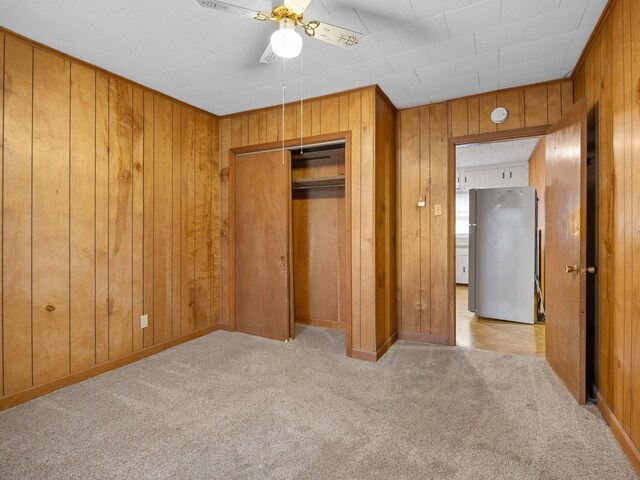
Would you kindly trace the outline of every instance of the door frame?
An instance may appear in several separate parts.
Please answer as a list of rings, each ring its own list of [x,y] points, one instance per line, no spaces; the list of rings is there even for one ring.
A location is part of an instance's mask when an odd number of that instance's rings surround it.
[[[319,144],[335,142],[344,142],[345,154],[345,242],[345,289],[346,293],[344,301],[345,337],[345,351],[347,356],[351,356],[352,348],[351,338],[352,320],[352,262],[351,253],[352,249],[351,226],[351,131],[344,131],[335,133],[304,137],[302,144],[303,147]],[[235,229],[235,166],[238,156],[282,149],[290,150],[302,146],[300,137],[287,140],[239,147],[234,147],[229,149],[229,272],[230,279],[229,292],[229,319],[230,331],[237,331],[236,324],[236,312]],[[293,266],[292,227],[292,198],[289,194],[287,211],[289,227],[288,246],[289,254],[290,320],[290,332],[293,332],[295,321],[294,313]],[[289,165],[289,178],[291,174],[291,165]]]
[[[455,276],[456,270],[455,253],[456,245],[455,222],[455,211],[456,179],[456,146],[474,143],[488,143],[536,137],[543,137],[552,124],[544,125],[514,129],[453,137],[449,138],[448,150],[449,168],[450,175],[448,183],[448,198],[449,204],[448,213],[449,235],[449,248],[453,255],[449,255],[449,264],[448,268],[449,274],[449,306],[452,313],[449,318],[447,332],[450,346],[456,346],[456,280]]]

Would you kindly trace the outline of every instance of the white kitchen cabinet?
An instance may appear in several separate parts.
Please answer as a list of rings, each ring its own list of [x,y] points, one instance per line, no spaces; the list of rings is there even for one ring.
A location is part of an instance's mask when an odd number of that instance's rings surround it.
[[[468,284],[468,278],[469,262],[468,249],[456,249],[456,284]]]
[[[515,187],[528,185],[528,164],[519,164],[515,165],[476,167],[456,170],[456,188],[465,191],[471,189],[479,189],[488,188],[507,187],[511,186]]]
[[[512,166],[507,169],[507,181],[509,186],[527,186],[528,184],[529,169],[528,165],[520,165],[518,166]]]

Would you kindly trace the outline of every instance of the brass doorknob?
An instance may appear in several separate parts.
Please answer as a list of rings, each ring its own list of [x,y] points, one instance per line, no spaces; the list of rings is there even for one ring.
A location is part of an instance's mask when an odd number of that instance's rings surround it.
[[[569,274],[572,273],[576,273],[576,274],[580,273],[580,269],[578,265],[574,265],[574,266],[567,265],[565,268],[565,273]]]
[[[597,268],[593,266],[589,266],[591,267],[585,267],[584,266],[582,274],[590,273],[588,274],[593,274],[597,273]]]

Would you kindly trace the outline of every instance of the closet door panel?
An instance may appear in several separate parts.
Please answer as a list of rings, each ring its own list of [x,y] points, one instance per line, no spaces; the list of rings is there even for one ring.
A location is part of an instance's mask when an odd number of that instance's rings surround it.
[[[234,159],[232,174],[234,246],[233,250],[234,282],[235,291],[232,295],[232,308],[235,314],[236,330],[269,338],[284,340],[290,338],[289,228],[291,187],[290,182],[290,152],[285,152],[284,161],[282,151],[239,156]]]

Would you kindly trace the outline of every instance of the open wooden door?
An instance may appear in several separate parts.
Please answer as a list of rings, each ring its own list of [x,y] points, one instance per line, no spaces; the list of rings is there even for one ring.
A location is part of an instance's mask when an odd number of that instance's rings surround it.
[[[579,403],[586,403],[586,275],[589,270],[586,265],[587,217],[586,204],[587,182],[587,112],[586,101],[582,98],[546,133],[546,256],[545,261],[546,283],[545,287],[546,295],[546,359]]]
[[[232,322],[238,331],[279,340],[287,340],[292,337],[290,321],[290,250],[289,246],[291,190],[290,169],[291,152],[274,151],[236,156],[232,162],[231,178],[233,193],[232,215],[234,236],[231,252],[234,277],[232,284],[231,300]]]

